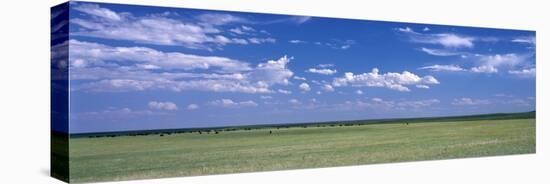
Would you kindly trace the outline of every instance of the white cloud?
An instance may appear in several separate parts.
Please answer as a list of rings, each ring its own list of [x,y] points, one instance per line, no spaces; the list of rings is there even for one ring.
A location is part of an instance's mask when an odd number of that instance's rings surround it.
[[[364,93],[362,90],[356,90],[356,94],[361,95],[365,94]]]
[[[118,21],[122,20],[122,17],[118,14],[115,12],[108,9],[99,7],[99,5],[95,4],[80,4],[82,5],[75,6],[73,9],[84,13],[92,15],[98,17],[114,21]]]
[[[86,80],[85,83],[71,86],[71,90],[106,91],[138,91],[151,89],[179,91],[190,90],[222,92],[267,93],[274,92],[269,88],[275,85],[289,85],[289,80],[294,74],[287,66],[291,58],[284,56],[277,60],[272,60],[259,64],[255,67],[251,67],[249,63],[229,58],[214,56],[204,56],[194,55],[177,52],[164,52],[144,47],[113,47],[101,44],[74,40],[70,40],[70,66],[74,72],[70,74],[71,80]]]
[[[465,71],[467,70],[457,65],[437,65],[437,64],[435,65],[427,66],[419,68],[420,69],[425,69],[433,71],[450,71],[454,72],[459,71]]]
[[[325,69],[327,68],[323,69],[309,68],[311,69],[306,70],[306,72],[315,73],[325,75],[332,75],[338,72],[336,71],[338,70]]]
[[[475,38],[469,37],[461,36],[454,34],[447,33],[445,34],[437,34],[429,36],[428,39],[425,40],[421,39],[416,41],[422,42],[436,44],[440,44],[446,47],[456,48],[465,47],[469,48],[474,46],[473,42]]]
[[[383,109],[385,111],[392,110],[408,111],[415,110],[426,110],[435,105],[441,102],[437,99],[415,100],[406,100],[402,101],[386,100],[379,98],[374,97],[367,101],[361,100],[351,101],[347,101],[342,104],[329,105],[329,109],[342,110],[354,110],[367,108],[376,111]]]
[[[310,20],[311,20],[312,17],[306,16],[295,16],[297,17],[293,17],[295,22],[298,24],[302,24]]]
[[[308,43],[306,41],[300,40],[290,40],[288,42],[290,43],[297,44],[304,43]]]
[[[473,72],[480,73],[495,73],[499,71],[498,68],[505,67],[513,67],[519,64],[524,63],[529,56],[530,55],[520,55],[513,53],[509,54],[505,54],[501,55],[502,54],[490,55],[479,55],[479,61],[481,64],[479,66],[471,68],[472,73]]]
[[[234,27],[236,28],[229,29],[229,31],[234,33],[236,34],[243,35],[247,35],[252,34],[257,31],[254,28],[246,26],[242,25],[244,26],[238,27]]]
[[[189,104],[186,109],[189,110],[196,110],[200,108],[199,105],[195,104]]]
[[[439,81],[432,76],[428,76],[420,77],[414,74],[407,71],[400,73],[391,73],[379,74],[379,70],[377,68],[373,68],[373,69],[370,73],[366,73],[355,75],[350,72],[345,73],[344,77],[336,78],[333,80],[332,84],[337,87],[345,86],[350,85],[356,87],[361,87],[365,86],[370,87],[384,87],[395,90],[405,92],[410,90],[406,85],[432,85],[439,84]]]
[[[270,96],[262,96],[264,95],[260,96],[260,99],[271,99],[274,97]]]
[[[255,107],[259,105],[255,102],[250,100],[246,101],[236,102],[230,99],[222,99],[220,100],[216,100],[211,102],[212,105],[228,108],[232,108],[251,107]]]
[[[401,32],[408,33],[419,34],[415,32],[411,29],[413,28],[407,27],[403,28],[397,28],[397,30]]]
[[[449,71],[453,72],[466,71],[477,73],[498,73],[500,69],[506,68],[510,70],[509,74],[518,74],[522,73],[521,70],[515,70],[516,67],[528,64],[527,62],[531,55],[529,54],[519,54],[511,53],[509,54],[503,54],[487,55],[473,54],[471,55],[475,62],[471,68],[467,69],[461,67],[457,65],[437,65],[439,64],[418,68],[421,69],[425,69],[433,71]],[[529,74],[530,71],[528,69],[522,72],[525,74]]]
[[[248,42],[252,43],[253,44],[269,43],[275,43],[276,41],[276,39],[272,38],[248,38]]]
[[[317,67],[322,68],[326,68],[333,67],[336,65],[332,64],[318,64]]]
[[[288,102],[294,105],[299,105],[302,103],[296,99],[290,99]]]
[[[473,37],[459,35],[452,33],[426,34],[416,32],[410,27],[405,28],[397,28],[398,31],[407,34],[412,42],[430,44],[434,44],[441,45],[448,48],[470,48],[474,46],[474,41],[477,40]]]
[[[297,80],[300,80],[304,81],[308,80],[304,77],[294,76],[293,78]]]
[[[473,67],[470,69],[472,72],[479,73],[497,73],[498,71],[498,69],[493,66],[488,65],[484,65],[484,66]]]
[[[154,82],[150,81],[143,81],[127,79],[113,79],[109,80],[102,80],[94,82],[84,84],[77,87],[72,88],[78,90],[85,90],[99,92],[108,91],[112,92],[125,91],[141,91],[153,88],[155,84]]]
[[[513,39],[512,38],[512,42],[519,43],[529,44],[532,45],[536,45],[536,38],[535,36],[531,36],[529,37],[520,37]]]
[[[111,107],[107,109],[102,111],[90,111],[86,112],[76,113],[77,115],[70,118],[86,119],[103,120],[112,121],[116,121],[120,119],[124,119],[139,118],[146,116],[147,117],[162,115],[167,115],[169,114],[165,111],[161,111],[141,110],[134,110],[130,108],[124,107],[126,108],[117,108]]]
[[[209,25],[225,25],[233,23],[251,23],[251,21],[247,20],[247,19],[229,14],[219,13],[205,13],[207,14],[202,14],[197,16],[196,18],[203,23]]]
[[[323,85],[322,89],[327,92],[333,92],[334,90],[334,89],[331,85],[327,84],[326,84],[324,85]]]
[[[301,83],[299,86],[299,88],[303,91],[310,91],[311,90],[310,86],[306,83]]]
[[[417,88],[427,89],[431,88],[429,86],[425,85],[416,85]]]
[[[199,69],[210,69],[212,66],[224,71],[239,71],[250,70],[251,68],[248,63],[223,57],[211,56],[203,56],[188,54],[177,52],[164,52],[145,47],[113,47],[96,43],[74,40],[70,40],[69,43],[71,48],[70,51],[71,66],[75,66],[75,61],[80,61],[82,65],[102,65],[109,62],[119,62],[123,63],[129,61],[142,66],[149,66],[149,69],[158,68],[162,67],[172,69],[182,69],[186,70]]]
[[[232,23],[243,23],[248,21],[246,19],[228,14],[204,14],[197,17],[200,23],[190,21],[186,22],[181,19],[173,19],[166,16],[152,14],[140,16],[136,16],[127,12],[116,12],[100,6],[96,4],[78,4],[73,6],[74,10],[81,12],[91,18],[85,19],[75,18],[70,20],[71,23],[79,26],[79,29],[71,34],[75,35],[108,39],[132,41],[138,43],[143,43],[159,45],[173,45],[182,46],[193,49],[204,49],[211,50],[214,48],[220,48],[225,45],[230,44],[266,43],[270,43],[274,42],[274,38],[252,38],[246,42],[242,39],[234,38],[228,38],[222,35],[223,30],[216,26]],[[244,26],[239,29],[243,30]]]
[[[437,104],[441,102],[437,99],[429,99],[427,100],[407,101],[398,102],[395,104],[399,107],[408,108],[421,108],[431,106],[435,104]]]
[[[274,84],[281,84],[285,85],[289,84],[289,78],[293,76],[294,73],[289,69],[288,69],[287,65],[292,58],[290,58],[285,55],[277,60],[270,60],[265,63],[261,63],[257,65],[257,66],[251,74],[251,78],[253,79],[269,85]]]
[[[292,94],[292,92],[287,90],[279,89],[277,91],[282,94],[287,94],[285,95]]]
[[[461,53],[444,50],[436,49],[432,49],[424,48],[424,47],[420,49],[420,50],[428,54],[436,56],[450,56],[461,55]]]
[[[533,78],[536,77],[536,68],[528,68],[530,69],[513,70],[508,71],[509,74],[515,75],[519,77],[529,78]]]
[[[491,103],[487,100],[473,99],[465,97],[464,98],[456,99],[453,100],[452,104],[455,105],[486,105]]]
[[[375,102],[380,102],[384,101],[380,98],[375,97],[375,98],[370,99]]]
[[[144,47],[113,47],[101,44],[71,40],[70,61],[73,72],[71,72],[71,80],[86,80],[86,82],[78,85],[71,86],[72,90],[84,90],[100,92],[105,91],[115,92],[120,91],[165,90],[179,91],[190,90],[222,92],[267,93],[274,92],[269,88],[275,85],[289,85],[289,78],[293,76],[293,72],[286,66],[290,61],[289,57],[284,56],[277,60],[271,60],[253,67],[246,62],[223,57],[211,56],[202,56],[173,52],[167,53]],[[185,72],[180,70],[190,71]]]
[[[178,108],[176,104],[172,102],[166,102],[150,101],[148,104],[149,108],[157,110],[164,110],[171,111],[178,110]]]
[[[297,25],[305,23],[312,19],[312,17],[306,16],[291,16],[289,17],[272,20],[264,21],[259,24],[275,24],[280,23],[293,24],[297,24]]]

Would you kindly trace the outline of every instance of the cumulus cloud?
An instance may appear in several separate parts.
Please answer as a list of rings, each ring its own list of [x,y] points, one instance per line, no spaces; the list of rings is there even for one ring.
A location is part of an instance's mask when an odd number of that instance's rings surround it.
[[[82,80],[86,82],[77,85],[71,86],[71,90],[83,90],[99,92],[112,92],[154,90],[163,90],[182,91],[189,90],[223,92],[268,93],[274,92],[269,88],[274,85],[289,85],[289,78],[293,76],[293,73],[287,66],[291,58],[284,56],[277,60],[271,60],[260,63],[254,67],[246,62],[218,56],[203,56],[174,52],[164,52],[144,47],[114,47],[102,44],[74,40],[70,40],[71,49],[69,62],[73,72],[70,73],[71,80]]]
[[[150,101],[148,104],[149,108],[157,110],[164,110],[171,111],[178,110],[178,108],[176,104],[172,102],[166,102]]]
[[[440,65],[436,64],[436,65],[427,66],[419,68],[420,69],[424,69],[434,71],[450,71],[454,72],[459,71],[465,71],[467,70],[457,65]]]
[[[307,70],[306,71],[306,72],[319,74],[326,75],[332,75],[338,72],[336,71],[338,70],[326,69],[327,68],[319,69],[315,68],[311,68]]]
[[[195,104],[190,104],[185,108],[188,110],[196,110],[200,108],[199,105]]]
[[[455,99],[453,100],[452,104],[455,105],[486,105],[491,103],[487,100],[475,99],[464,97],[465,98]]]
[[[259,105],[255,102],[251,100],[246,101],[236,102],[230,99],[219,99],[221,100],[216,100],[211,102],[212,105],[228,108],[234,108],[251,107],[255,107]]]
[[[267,84],[282,84],[286,85],[290,83],[288,79],[292,77],[294,73],[289,69],[288,69],[287,65],[292,58],[290,58],[285,55],[277,60],[270,60],[265,63],[261,63],[257,65],[254,71],[249,75],[254,79]]]
[[[356,87],[383,87],[399,91],[406,92],[411,90],[405,86],[412,85],[432,85],[439,84],[438,80],[432,76],[427,76],[421,77],[410,72],[406,71],[399,73],[391,73],[379,74],[379,70],[374,67],[370,73],[365,73],[356,75],[350,72],[345,73],[344,77],[335,78],[332,83],[335,87],[339,87],[346,86],[350,85]]]
[[[362,90],[356,90],[356,94],[361,95],[365,94],[364,93]]]
[[[327,92],[331,92],[335,91],[333,87],[331,85],[327,84],[326,84],[324,85],[323,85],[322,89]]]
[[[310,91],[311,90],[310,86],[306,83],[301,83],[299,86],[300,90],[305,91],[303,92]]]

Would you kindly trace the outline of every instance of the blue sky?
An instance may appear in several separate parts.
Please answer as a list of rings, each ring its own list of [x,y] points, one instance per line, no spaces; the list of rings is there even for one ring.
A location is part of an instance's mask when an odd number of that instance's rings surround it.
[[[535,31],[526,31],[417,24],[279,15],[122,5],[72,2],[70,12],[70,40],[53,48],[69,45],[70,91],[70,129],[71,133],[170,128],[201,127],[255,124],[386,118],[415,117],[530,111],[535,109]]]

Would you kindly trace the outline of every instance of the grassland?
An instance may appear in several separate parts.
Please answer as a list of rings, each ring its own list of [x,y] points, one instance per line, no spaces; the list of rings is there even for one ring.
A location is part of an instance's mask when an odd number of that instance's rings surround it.
[[[326,126],[322,125],[310,126],[295,126],[287,128],[268,127],[255,129],[240,129],[232,131],[223,131],[217,134],[213,132],[166,134],[155,134],[140,136],[126,136],[91,138],[86,137],[72,138],[70,142],[70,182],[80,182],[185,176],[275,170],[309,168],[410,161],[474,157],[516,154],[535,153],[535,118],[509,119],[499,119],[495,120],[455,121],[444,121],[426,120],[426,122],[416,121],[407,125],[407,121],[393,121],[389,123]]]

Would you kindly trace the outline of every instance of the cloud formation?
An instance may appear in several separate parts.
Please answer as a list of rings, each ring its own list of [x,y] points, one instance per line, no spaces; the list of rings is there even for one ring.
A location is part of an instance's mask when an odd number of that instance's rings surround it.
[[[440,45],[447,48],[469,48],[474,47],[474,41],[476,40],[474,37],[464,36],[452,33],[444,33],[432,34],[415,32],[412,28],[408,27],[403,28],[397,28],[397,32],[398,31],[405,34],[409,37],[410,41],[418,43],[431,44]]]
[[[292,58],[285,56],[278,59],[260,63],[253,67],[249,63],[224,57],[212,56],[203,56],[174,52],[164,52],[144,47],[113,47],[96,43],[71,40],[70,61],[69,61],[72,71],[70,75],[72,80],[80,80],[88,82],[70,87],[74,90],[122,92],[123,91],[164,90],[181,91],[190,90],[222,92],[267,93],[274,92],[269,88],[275,85],[288,85],[293,73],[287,66]]]
[[[435,85],[440,83],[435,77],[431,76],[427,76],[421,77],[410,72],[406,71],[399,73],[391,73],[379,74],[379,70],[377,68],[373,68],[371,72],[356,75],[350,72],[345,73],[344,77],[335,78],[332,83],[335,87],[339,87],[346,86],[350,85],[356,87],[383,87],[403,92],[407,92],[411,90],[406,86],[413,85]]]
[[[190,104],[185,108],[188,110],[196,110],[200,108],[200,106],[196,104]]]
[[[336,71],[338,70],[326,69],[328,68],[319,69],[315,68],[311,68],[307,70],[306,71],[306,72],[319,74],[326,75],[332,75],[338,72]]]
[[[178,110],[178,108],[176,104],[172,102],[165,102],[151,101],[148,103],[148,107],[151,109],[158,110],[164,110],[171,111]]]
[[[306,83],[301,83],[299,86],[300,90],[301,90],[305,92],[310,91],[311,90],[310,86]]]
[[[276,40],[272,38],[230,38],[223,34],[225,31],[218,26],[234,23],[244,23],[248,22],[246,19],[228,14],[203,14],[195,17],[199,21],[191,22],[186,22],[181,19],[170,18],[169,16],[152,14],[141,16],[136,16],[128,12],[116,12],[106,8],[101,7],[96,4],[75,4],[73,9],[90,17],[86,19],[76,18],[71,19],[69,22],[79,27],[78,31],[72,32],[73,35],[120,40],[159,45],[163,45],[182,46],[193,49],[205,49],[210,50],[221,47],[228,44],[272,43]],[[238,29],[248,28],[251,30],[253,28],[244,26]]]
[[[419,68],[420,69],[424,69],[434,71],[450,71],[454,72],[459,71],[465,71],[467,70],[457,65],[440,65],[436,64],[436,65],[427,66]]]
[[[529,69],[513,70],[508,71],[509,74],[515,75],[519,77],[530,78],[535,78],[536,76],[536,68],[527,68]]]
[[[491,103],[487,100],[475,99],[464,97],[459,99],[454,99],[452,103],[454,105],[486,105]]]
[[[211,102],[211,104],[216,106],[228,108],[236,108],[251,107],[255,107],[259,105],[255,102],[251,100],[238,102],[234,101],[230,99],[219,99],[221,100],[216,100]]]

